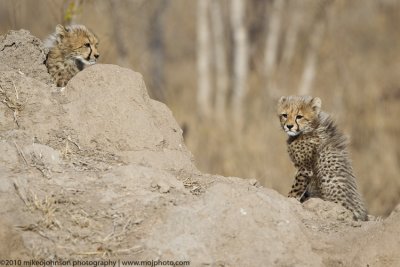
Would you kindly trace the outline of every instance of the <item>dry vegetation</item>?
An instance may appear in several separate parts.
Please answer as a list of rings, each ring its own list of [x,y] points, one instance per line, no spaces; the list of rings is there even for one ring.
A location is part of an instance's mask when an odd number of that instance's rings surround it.
[[[113,6],[114,16],[109,15],[113,1],[75,1],[80,5],[71,11],[71,1],[53,1],[49,0],[25,1],[21,0],[11,1],[1,0],[0,5],[0,35],[11,29],[29,29],[34,35],[43,39],[54,29],[55,25],[68,19],[86,25],[97,33],[101,41],[100,52],[100,62],[124,65],[142,73],[152,96],[163,100],[173,111],[179,123],[187,129],[185,138],[190,151],[194,154],[198,166],[202,171],[241,177],[256,178],[264,185],[275,189],[284,194],[288,191],[294,170],[285,151],[285,137],[279,128],[274,109],[278,96],[297,93],[310,41],[317,1],[305,1],[302,11],[302,22],[293,60],[289,65],[280,64],[281,48],[278,53],[278,63],[274,79],[277,91],[268,90],[263,61],[268,26],[267,21],[267,10],[271,10],[272,1],[247,1],[246,24],[248,30],[250,59],[249,66],[248,93],[245,102],[245,123],[242,129],[233,128],[229,117],[224,122],[213,118],[206,119],[199,117],[195,109],[197,81],[196,62],[196,1],[177,0],[127,1],[116,1]],[[351,136],[351,152],[356,175],[370,212],[376,215],[387,215],[400,200],[400,148],[398,140],[400,129],[397,118],[400,113],[400,38],[398,32],[400,16],[400,2],[385,0],[351,1],[337,0],[331,3],[325,19],[325,31],[317,53],[317,71],[311,94],[322,97],[324,109],[335,116],[345,133]],[[49,199],[33,199],[31,206],[42,212],[50,221],[43,222],[52,225],[53,208],[47,205]],[[162,57],[155,57],[153,44],[155,23],[162,23]],[[286,32],[290,24],[293,1],[284,1],[289,7],[284,9],[282,17],[282,32]],[[226,44],[229,67],[232,61],[232,32],[226,31]],[[13,112],[18,113],[18,98],[10,95],[3,95]],[[229,1],[222,1],[223,18],[227,28],[229,23]],[[161,69],[161,76],[154,74]]]

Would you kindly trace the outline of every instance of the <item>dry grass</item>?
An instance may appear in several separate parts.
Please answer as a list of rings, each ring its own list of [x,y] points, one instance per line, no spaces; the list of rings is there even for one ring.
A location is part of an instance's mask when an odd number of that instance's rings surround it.
[[[16,123],[17,127],[20,127],[18,120],[18,115],[24,108],[25,103],[26,105],[26,101],[22,101],[19,96],[19,94],[14,82],[12,81],[11,80],[13,87],[14,91],[12,95],[5,89],[0,85],[0,92],[1,102],[7,106],[13,113],[14,121]]]
[[[28,208],[30,208],[32,212],[36,211],[40,211],[41,217],[37,223],[38,226],[50,229],[57,228],[61,228],[61,223],[57,220],[56,216],[57,208],[55,205],[55,201],[54,197],[44,196],[46,197],[40,198],[35,194],[31,192],[31,196],[27,198],[29,203]]]
[[[105,258],[113,256],[126,255],[130,255],[142,252],[143,250],[142,246],[138,246],[124,247],[125,244],[129,244],[129,242],[125,242],[134,230],[135,232],[134,226],[138,223],[131,217],[126,218],[123,214],[116,215],[112,217],[113,230],[108,234],[96,230],[96,225],[92,224],[92,220],[91,216],[82,210],[80,214],[73,214],[72,218],[75,223],[79,224],[80,227],[88,227],[92,231],[97,232],[96,237],[90,237],[90,240],[95,250],[90,250],[76,251],[72,253],[73,255],[86,256],[93,256]]]
[[[47,229],[61,229],[62,227],[56,215],[58,209],[56,205],[57,201],[53,196],[38,197],[38,195],[32,191],[27,192],[27,190],[19,185],[17,181],[14,181],[13,185],[15,190],[17,194],[24,203],[26,207],[30,212],[34,213],[39,212],[39,218],[35,224],[24,225],[18,227],[26,231],[34,231],[42,235],[40,230]]]
[[[43,160],[43,156],[41,153],[37,154],[33,152],[31,154],[31,162],[30,166],[35,168],[40,171],[45,178],[50,179],[52,174],[51,171],[46,165]]]
[[[133,246],[127,239],[137,230],[137,226],[142,222],[133,217],[129,217],[122,213],[116,213],[111,215],[99,214],[93,210],[89,212],[78,206],[69,196],[66,192],[59,192],[56,197],[45,195],[40,197],[31,190],[28,191],[19,185],[17,181],[14,181],[14,187],[18,195],[25,204],[28,211],[36,215],[37,220],[33,223],[17,226],[20,230],[33,232],[41,237],[54,243],[58,240],[62,239],[72,244],[78,244],[84,242],[85,247],[78,249],[74,246],[68,247],[63,247],[64,250],[69,251],[70,255],[85,258],[95,257],[108,258],[114,256],[127,255],[131,255],[143,252],[143,247],[138,245]],[[50,253],[43,251],[36,245],[33,249],[33,258],[37,259],[41,259]],[[113,226],[111,232],[105,232],[104,226],[109,224],[100,223],[99,220],[103,221],[110,221]]]

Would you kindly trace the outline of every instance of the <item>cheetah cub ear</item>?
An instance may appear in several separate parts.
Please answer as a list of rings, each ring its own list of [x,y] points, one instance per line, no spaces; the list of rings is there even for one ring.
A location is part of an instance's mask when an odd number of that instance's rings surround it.
[[[65,36],[67,32],[67,29],[63,26],[59,24],[56,27],[56,32],[55,30],[56,36],[56,38],[59,43]]]
[[[282,104],[283,103],[287,100],[285,96],[283,96],[279,99],[278,104]]]
[[[321,109],[321,105],[322,103],[320,98],[318,97],[314,97],[311,101],[311,105],[313,109],[316,113],[319,113]]]

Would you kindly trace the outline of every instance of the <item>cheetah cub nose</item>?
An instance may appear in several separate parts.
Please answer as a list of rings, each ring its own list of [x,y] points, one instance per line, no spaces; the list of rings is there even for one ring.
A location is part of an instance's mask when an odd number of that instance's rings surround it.
[[[98,59],[100,55],[99,54],[95,54],[94,56],[97,60]]]
[[[286,126],[289,130],[293,128],[293,125],[286,125]]]

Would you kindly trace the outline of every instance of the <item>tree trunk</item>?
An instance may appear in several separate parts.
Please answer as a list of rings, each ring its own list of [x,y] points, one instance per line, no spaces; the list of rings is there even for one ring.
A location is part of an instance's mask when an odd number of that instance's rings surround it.
[[[210,37],[208,19],[207,12],[209,8],[209,0],[198,0],[197,13],[197,58],[198,80],[197,102],[199,115],[202,117],[209,117],[211,114],[211,93],[210,70]]]
[[[221,8],[220,4],[220,0],[213,0],[211,3],[211,17],[214,49],[215,57],[214,57],[216,69],[216,88],[215,109],[217,118],[221,121],[225,121],[226,102],[228,86],[228,78],[226,56],[225,44],[224,37],[224,29]]]
[[[122,28],[123,23],[121,23],[121,13],[118,13],[118,4],[119,4],[117,0],[112,0],[109,2],[110,6],[110,12],[112,24],[114,43],[117,50],[117,64],[121,66],[126,67],[128,66],[128,53],[123,36],[122,32]]]
[[[327,13],[329,6],[332,2],[332,0],[326,0],[318,3],[318,10],[316,16],[313,29],[311,33],[310,40],[310,46],[307,52],[306,56],[305,65],[302,76],[300,84],[298,91],[299,95],[310,95],[312,92],[312,88],[313,84],[316,74],[316,68],[317,62],[318,50],[322,41],[325,30],[325,24],[327,19]]]
[[[163,29],[163,25],[162,21],[164,12],[167,6],[167,0],[159,0],[157,4],[150,19],[150,34],[149,41],[150,55],[152,59],[150,67],[150,73],[152,73],[152,86],[154,94],[154,98],[162,102],[165,102],[165,89],[164,60],[165,50]]]
[[[303,12],[302,6],[303,2],[299,1],[294,1],[290,2],[292,6],[290,14],[290,19],[288,28],[286,32],[283,51],[282,58],[282,62],[286,70],[290,66],[294,53],[298,37],[298,33],[302,22]]]
[[[320,46],[325,28],[324,22],[320,21],[316,23],[311,34],[310,46],[307,52],[306,56],[305,65],[302,76],[300,85],[298,91],[300,95],[310,95],[311,93],[313,82],[315,78],[316,72],[317,58],[318,50]]]
[[[265,56],[265,74],[268,94],[273,96],[276,95],[278,90],[276,84],[275,69],[276,69],[278,54],[278,47],[281,31],[281,21],[282,13],[284,6],[284,0],[274,0],[273,5],[271,12],[269,12],[270,16],[269,24],[266,43]]]
[[[245,6],[244,0],[231,0],[231,22],[233,34],[234,47],[233,76],[233,94],[232,105],[233,119],[237,126],[241,128],[243,124],[244,102],[246,94],[247,88],[248,60],[248,53],[247,34],[246,29],[244,24]]]

